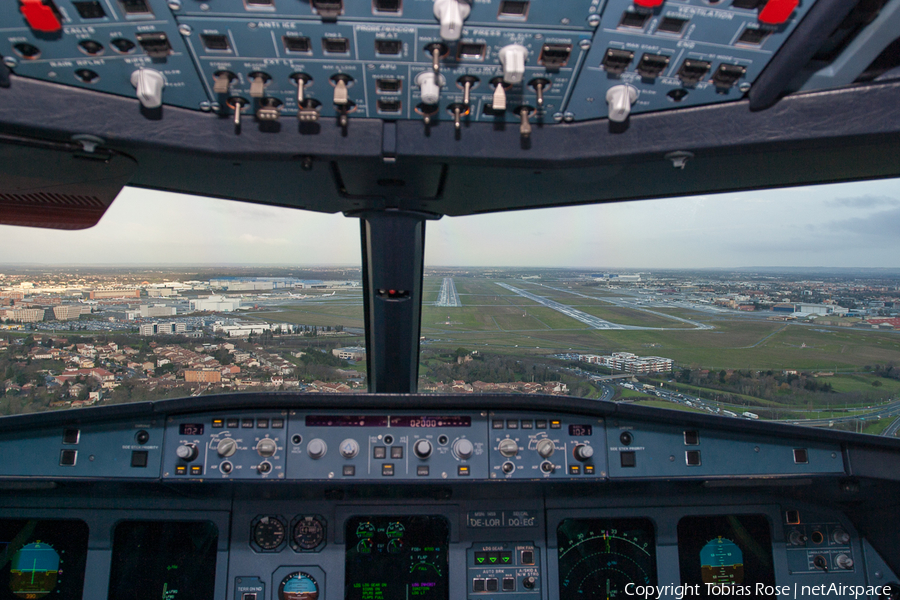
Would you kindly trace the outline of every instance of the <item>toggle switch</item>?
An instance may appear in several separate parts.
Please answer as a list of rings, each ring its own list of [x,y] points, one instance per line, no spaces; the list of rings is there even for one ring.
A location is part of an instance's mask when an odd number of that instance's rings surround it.
[[[444,76],[426,71],[418,74],[415,80],[416,85],[420,87],[420,91],[422,102],[426,104],[438,104],[440,97],[440,88],[444,86],[446,82]]]
[[[503,82],[497,82],[492,98],[492,110],[495,112],[501,112],[505,111],[507,107],[506,102],[506,95]]]

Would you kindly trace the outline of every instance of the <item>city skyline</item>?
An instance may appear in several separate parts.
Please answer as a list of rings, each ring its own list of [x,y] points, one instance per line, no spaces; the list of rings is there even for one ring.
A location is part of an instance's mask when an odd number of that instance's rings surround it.
[[[773,267],[896,268],[900,247],[900,180],[879,180],[862,182],[525,211],[439,219],[427,223],[425,266],[638,269]],[[126,187],[96,227],[76,232],[0,226],[2,264],[94,266],[194,265],[360,265],[359,222],[347,217]]]

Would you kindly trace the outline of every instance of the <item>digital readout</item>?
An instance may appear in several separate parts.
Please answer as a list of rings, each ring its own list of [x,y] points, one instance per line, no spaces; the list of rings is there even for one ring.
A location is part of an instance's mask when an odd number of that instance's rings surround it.
[[[569,435],[572,436],[577,437],[592,436],[592,425],[585,425],[569,424]]]
[[[384,416],[338,415],[307,415],[305,420],[306,426],[313,427],[386,427],[388,424],[388,418]]]
[[[180,434],[187,436],[196,436],[204,434],[204,426],[201,422],[200,424],[194,423],[181,423],[180,426]]]
[[[420,428],[459,427],[471,427],[471,416],[381,416],[343,415],[339,416],[333,415],[307,415],[305,419],[306,426],[313,427],[397,427]]]
[[[471,427],[471,418],[468,416],[391,416],[390,421],[391,427],[427,428],[443,427]]]

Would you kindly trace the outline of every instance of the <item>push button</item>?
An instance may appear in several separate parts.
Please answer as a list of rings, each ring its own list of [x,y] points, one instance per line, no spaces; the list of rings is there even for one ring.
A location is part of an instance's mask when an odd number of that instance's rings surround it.
[[[502,581],[502,590],[505,592],[510,592],[515,591],[516,587],[516,583],[515,579],[511,578],[504,578]]]
[[[136,468],[146,468],[148,464],[148,451],[133,450],[131,458],[131,467]]]
[[[382,459],[386,458],[386,447],[382,446],[376,446],[373,450],[373,458],[378,459]]]
[[[473,579],[473,592],[485,592],[485,579]]]
[[[184,475],[187,473],[187,469],[186,465],[177,465],[175,469],[175,474],[178,475]]]
[[[198,465],[193,465],[190,467],[190,471],[191,475],[202,475],[202,466]]]
[[[636,463],[636,455],[634,451],[624,451],[620,453],[620,461],[621,467],[626,468],[631,468],[635,467]]]
[[[77,456],[77,450],[62,450],[60,456],[60,460],[59,464],[62,466],[73,466],[76,464]]]
[[[394,474],[394,465],[392,464],[384,464],[382,467],[382,475],[385,476],[393,476]]]
[[[498,591],[499,584],[498,579],[494,578],[490,578],[486,580],[486,591],[490,592],[494,592]]]

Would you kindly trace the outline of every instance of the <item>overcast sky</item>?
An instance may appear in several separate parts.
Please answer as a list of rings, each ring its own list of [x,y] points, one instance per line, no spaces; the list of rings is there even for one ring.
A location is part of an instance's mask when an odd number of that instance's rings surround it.
[[[426,266],[539,266],[636,269],[763,266],[900,267],[900,179],[580,207],[549,209],[442,219],[426,225]],[[0,264],[16,263],[73,264],[285,264],[298,265],[359,264],[359,225],[356,219],[159,192],[125,188],[96,228],[69,232],[0,226]]]

